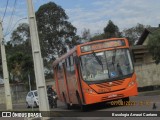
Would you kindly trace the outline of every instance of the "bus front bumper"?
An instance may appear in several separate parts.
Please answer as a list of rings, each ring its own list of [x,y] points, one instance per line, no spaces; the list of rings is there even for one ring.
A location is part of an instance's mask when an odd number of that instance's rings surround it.
[[[135,83],[135,84],[131,86],[126,88],[126,89],[114,92],[106,93],[102,94],[92,93],[84,93],[85,101],[84,105],[97,103],[110,101],[115,100],[116,100],[132,96],[137,96],[138,94],[137,87],[137,83]]]

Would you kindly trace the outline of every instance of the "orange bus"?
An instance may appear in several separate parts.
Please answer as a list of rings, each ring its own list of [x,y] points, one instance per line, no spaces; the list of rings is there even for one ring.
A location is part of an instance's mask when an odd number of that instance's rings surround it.
[[[83,111],[87,105],[97,103],[104,102],[121,99],[124,101],[129,101],[129,96],[135,96],[138,94],[137,89],[136,75],[134,71],[133,61],[129,47],[128,40],[125,38],[112,38],[108,39],[93,41],[82,44],[76,46],[68,52],[53,62],[54,77],[56,85],[56,88],[59,100],[65,103],[68,109],[74,104],[79,104]]]

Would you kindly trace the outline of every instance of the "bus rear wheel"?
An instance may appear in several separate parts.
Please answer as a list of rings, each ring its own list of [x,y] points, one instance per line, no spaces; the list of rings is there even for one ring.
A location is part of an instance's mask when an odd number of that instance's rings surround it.
[[[66,98],[63,92],[63,96],[66,108],[69,110],[71,109],[71,107],[69,103],[67,103]]]

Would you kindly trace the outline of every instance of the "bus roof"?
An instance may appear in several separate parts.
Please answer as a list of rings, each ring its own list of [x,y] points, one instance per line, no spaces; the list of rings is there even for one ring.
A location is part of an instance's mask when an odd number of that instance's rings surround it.
[[[78,48],[80,46],[82,46],[95,43],[107,41],[114,40],[128,40],[125,38],[108,38],[110,39],[105,39],[92,41],[88,42],[78,45],[77,44]]]

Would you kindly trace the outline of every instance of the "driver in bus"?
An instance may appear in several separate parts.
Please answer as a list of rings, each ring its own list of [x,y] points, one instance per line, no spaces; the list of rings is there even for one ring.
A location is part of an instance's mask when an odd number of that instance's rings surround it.
[[[119,73],[119,75],[126,75],[132,71],[129,70],[131,70],[128,58],[123,56],[118,56],[117,67],[117,69]]]
[[[86,63],[87,63],[86,66],[86,76],[90,77],[88,78],[93,78],[95,76],[96,72],[96,67],[95,69],[96,66],[94,62],[94,60],[89,58]]]

